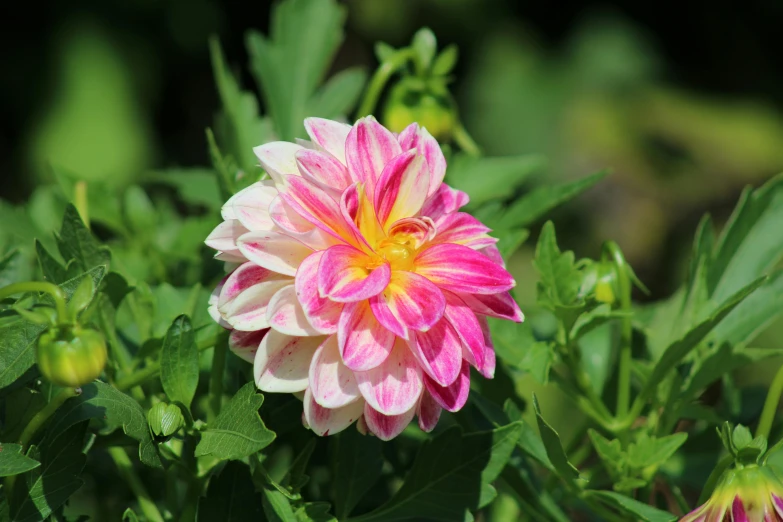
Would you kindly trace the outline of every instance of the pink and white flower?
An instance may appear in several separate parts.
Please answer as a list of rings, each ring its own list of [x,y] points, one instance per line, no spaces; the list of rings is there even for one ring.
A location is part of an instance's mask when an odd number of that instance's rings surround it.
[[[304,392],[304,422],[319,436],[337,433],[361,418],[360,426],[385,440],[395,437],[417,416],[420,428],[432,431],[443,409],[455,412],[463,407],[469,394],[470,366],[489,379],[495,372],[495,356],[486,320],[487,315],[522,322],[523,314],[508,292],[516,284],[505,268],[487,227],[461,209],[469,197],[443,183],[447,163],[435,138],[414,123],[396,136],[369,116],[352,126],[313,117],[304,122],[312,142],[271,142],[253,149],[271,179],[261,181],[234,195],[221,210],[224,220],[205,240],[231,272],[214,291],[209,308],[216,321],[232,331],[229,344],[236,354],[254,364],[255,383],[263,392]]]

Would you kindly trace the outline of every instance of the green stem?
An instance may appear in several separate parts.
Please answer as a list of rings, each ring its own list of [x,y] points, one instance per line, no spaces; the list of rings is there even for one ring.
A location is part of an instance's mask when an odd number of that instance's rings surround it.
[[[0,300],[15,294],[30,292],[45,292],[52,296],[56,308],[58,320],[58,324],[67,324],[70,320],[70,315],[67,310],[66,301],[67,297],[64,291],[58,286],[48,282],[36,281],[28,282],[15,283],[7,286],[0,289]]]
[[[26,449],[30,442],[37,432],[48,420],[61,405],[67,400],[81,394],[81,388],[64,388],[50,400],[48,404],[33,417],[26,426],[20,436],[19,443],[23,448],[23,453]]]
[[[144,485],[133,468],[133,465],[125,450],[120,447],[109,447],[108,451],[120,473],[131,489],[136,497],[142,512],[150,522],[163,522],[163,517],[155,504],[150,497]]]
[[[382,92],[385,86],[393,74],[409,60],[414,56],[410,49],[401,49],[391,56],[388,60],[383,62],[376,70],[365,92],[364,96],[357,112],[357,117],[364,117],[373,113]]]
[[[160,361],[156,361],[149,364],[143,369],[116,381],[115,386],[118,390],[123,391],[141,384],[147,380],[157,375],[160,371]],[[198,344],[198,350],[200,352],[211,348],[215,345],[217,338],[210,338]]]
[[[767,395],[758,426],[756,432],[756,437],[761,436],[768,438],[770,434],[775,415],[777,410],[783,389],[783,366],[781,366],[774,378]]]
[[[480,148],[468,133],[460,121],[454,130],[453,137],[454,140],[464,152],[472,156],[480,156],[481,152]]]
[[[632,319],[631,296],[632,288],[627,263],[618,245],[613,240],[604,244],[604,252],[611,257],[614,263],[618,286],[620,302],[620,310],[627,313],[621,320],[621,330],[618,381],[618,390],[616,410],[616,417],[623,420],[628,414],[630,405],[632,357]]]
[[[734,457],[730,454],[723,457],[716,465],[707,480],[698,501],[698,505],[705,503],[709,498],[714,490],[718,482],[727,468],[733,463]]]
[[[218,337],[213,355],[212,365],[210,377],[209,397],[210,411],[210,421],[214,419],[220,412],[222,402],[223,390],[223,380],[228,349],[228,342],[229,334],[227,331],[221,333]]]
[[[74,191],[74,204],[82,220],[87,228],[90,228],[90,223],[88,206],[87,185],[86,181],[80,181],[75,184]]]

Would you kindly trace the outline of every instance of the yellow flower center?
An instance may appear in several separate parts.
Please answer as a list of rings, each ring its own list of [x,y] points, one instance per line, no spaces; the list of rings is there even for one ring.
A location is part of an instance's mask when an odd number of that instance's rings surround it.
[[[384,260],[389,262],[392,270],[411,270],[415,256],[415,252],[408,242],[400,242],[390,238],[381,241],[376,250]]]

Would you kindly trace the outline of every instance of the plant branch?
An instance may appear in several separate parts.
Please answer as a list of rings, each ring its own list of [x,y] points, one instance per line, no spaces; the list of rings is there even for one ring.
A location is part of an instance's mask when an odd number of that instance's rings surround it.
[[[155,504],[150,497],[144,485],[133,468],[133,464],[124,449],[120,447],[109,447],[108,451],[120,473],[136,497],[142,512],[149,521],[154,522],[164,522],[163,517]]]
[[[64,402],[71,398],[81,394],[81,388],[64,388],[50,400],[48,404],[33,417],[28,423],[21,434],[19,440],[19,444],[23,447],[22,451],[25,452],[30,442],[38,431]]]
[[[381,94],[386,84],[394,73],[414,56],[410,49],[402,49],[397,51],[387,60],[382,63],[375,72],[365,92],[364,96],[357,112],[357,117],[362,117],[370,115],[374,112]]]
[[[12,284],[0,289],[0,300],[15,294],[30,292],[43,292],[49,294],[54,300],[57,313],[58,324],[66,324],[70,319],[66,304],[67,297],[64,291],[58,286],[52,283],[41,281],[32,281],[30,282],[22,282]]]

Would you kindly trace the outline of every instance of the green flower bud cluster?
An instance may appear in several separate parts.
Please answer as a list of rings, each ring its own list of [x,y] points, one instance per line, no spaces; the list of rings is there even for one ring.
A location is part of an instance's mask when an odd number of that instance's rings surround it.
[[[148,411],[147,416],[150,431],[153,437],[158,440],[165,440],[169,438],[185,425],[185,419],[178,405],[159,402]]]

